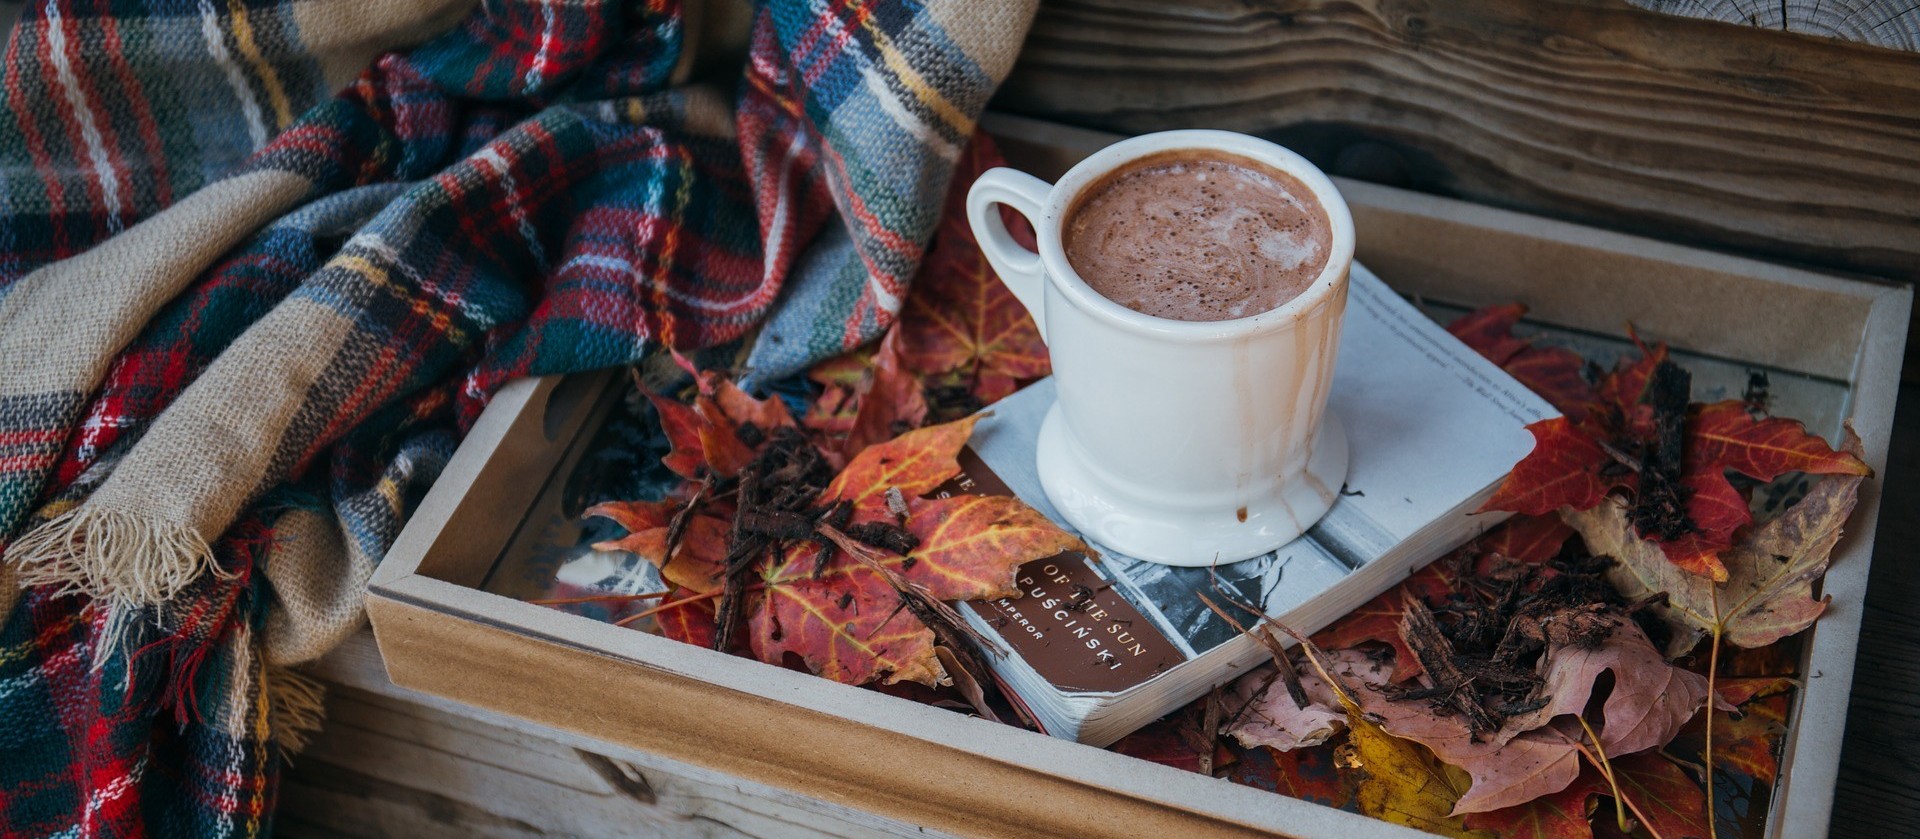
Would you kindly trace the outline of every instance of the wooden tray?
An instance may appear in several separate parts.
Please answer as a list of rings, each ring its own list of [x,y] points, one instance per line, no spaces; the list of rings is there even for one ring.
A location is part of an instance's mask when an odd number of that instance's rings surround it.
[[[1425,835],[1372,819],[1000,725],[490,594],[478,588],[614,377],[605,373],[514,382],[497,394],[379,568],[372,583],[368,612],[393,683],[569,732],[612,748],[632,749],[869,812],[890,823],[961,835],[1084,836],[1124,835],[1352,837]],[[1868,464],[1884,470],[1911,290],[1828,276],[1352,181],[1338,181],[1357,220],[1360,260],[1403,293],[1468,306],[1523,300],[1540,322],[1615,335],[1631,320],[1644,335],[1689,351],[1844,383],[1846,412],[1865,443]],[[1834,603],[1805,644],[1804,673],[1772,808],[1772,837],[1818,837],[1827,831],[1880,494],[1879,481],[1869,481],[1823,587]],[[996,116],[986,122],[1013,164],[1047,178],[1117,137]]]

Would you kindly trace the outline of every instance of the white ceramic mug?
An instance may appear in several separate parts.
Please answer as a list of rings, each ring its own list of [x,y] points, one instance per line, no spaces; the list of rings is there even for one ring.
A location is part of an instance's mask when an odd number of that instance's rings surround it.
[[[1300,536],[1333,505],[1347,470],[1347,446],[1339,422],[1325,411],[1334,370],[1355,243],[1348,206],[1326,175],[1298,154],[1260,139],[1226,131],[1182,130],[1140,136],[1114,144],[1082,160],[1053,185],[1016,170],[1001,168],[984,173],[971,187],[967,207],[972,229],[992,267],[1033,315],[1051,351],[1057,397],[1040,430],[1037,467],[1046,494],[1065,519],[1094,542],[1131,557],[1182,566],[1226,563],[1259,556]],[[1139,158],[1184,149],[1246,158],[1289,174],[1310,190],[1331,221],[1331,246],[1326,265],[1311,287],[1280,307],[1248,317],[1216,322],[1174,321],[1137,312],[1102,296],[1078,275],[1065,256],[1061,236],[1065,216],[1083,190]],[[1003,203],[1028,218],[1037,232],[1038,254],[1010,239],[998,212]]]

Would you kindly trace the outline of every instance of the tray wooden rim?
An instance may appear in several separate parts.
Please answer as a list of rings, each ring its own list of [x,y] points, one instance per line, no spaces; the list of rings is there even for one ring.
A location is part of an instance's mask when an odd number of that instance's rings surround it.
[[[611,732],[504,692],[492,696],[494,710],[514,709],[543,723],[873,811],[935,829],[984,834],[1019,831],[1079,832],[1097,825],[1131,833],[1156,822],[1178,827],[1189,835],[1226,835],[1257,831],[1309,836],[1425,834],[1345,812],[1002,726],[489,594],[444,579],[472,550],[449,550],[449,524],[465,504],[498,505],[500,492],[474,493],[487,473],[528,454],[506,444],[527,435],[566,440],[585,420],[576,389],[595,392],[613,379],[603,373],[578,376],[567,389],[558,378],[516,381],[497,394],[373,576],[368,604],[375,632],[395,684],[473,702],[475,688],[431,671],[451,657],[408,641],[433,615],[492,638],[516,636],[557,655],[566,651],[639,665],[618,675],[637,691],[691,679],[714,699],[789,715],[789,722],[844,745],[881,742],[969,766],[980,775],[931,781],[823,761],[795,741],[735,744],[750,754],[727,754],[639,731]],[[1541,240],[1630,264],[1649,262],[1858,306],[1859,347],[1840,377],[1850,384],[1850,414],[1877,474],[1883,474],[1912,292],[1907,288],[1831,276],[1370,184],[1340,181],[1357,215],[1399,224],[1449,225],[1451,230]],[[1806,656],[1818,665],[1798,696],[1797,724],[1788,736],[1773,813],[1771,836],[1820,836],[1828,829],[1882,483],[1865,483],[1851,533],[1841,542],[1823,587],[1834,603],[1814,631]],[[984,124],[991,132],[1082,154],[1117,137],[996,115]],[[576,406],[557,429],[549,425],[548,404],[559,393]],[[1546,320],[1586,327],[1578,312],[1550,311]],[[847,751],[886,766],[892,758],[851,746]],[[1809,372],[1833,373],[1833,359],[1812,359]]]

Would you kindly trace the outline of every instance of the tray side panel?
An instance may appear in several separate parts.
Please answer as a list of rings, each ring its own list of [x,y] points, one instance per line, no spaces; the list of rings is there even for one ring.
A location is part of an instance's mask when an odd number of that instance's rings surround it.
[[[910,736],[790,706],[771,698],[727,690],[679,675],[561,645],[377,595],[368,601],[393,683],[429,694],[470,697],[489,709],[557,729],[584,733],[625,746],[944,831],[981,836],[1176,835],[1186,837],[1253,837],[1273,834],[1159,806],[1022,767],[956,751],[930,754],[926,744]]]

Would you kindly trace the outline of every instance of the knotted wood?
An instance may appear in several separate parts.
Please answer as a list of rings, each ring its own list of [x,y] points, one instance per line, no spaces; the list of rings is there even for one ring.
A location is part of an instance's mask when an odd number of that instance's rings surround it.
[[[1062,0],[1044,3],[1017,67],[994,105],[1001,110],[1124,133],[1204,126],[1261,134],[1294,148],[1330,172],[1638,234],[1808,266],[1914,281],[1920,273],[1920,55],[1769,29],[1659,14],[1615,0],[1353,0],[1196,0],[1178,5],[1142,0]]]

